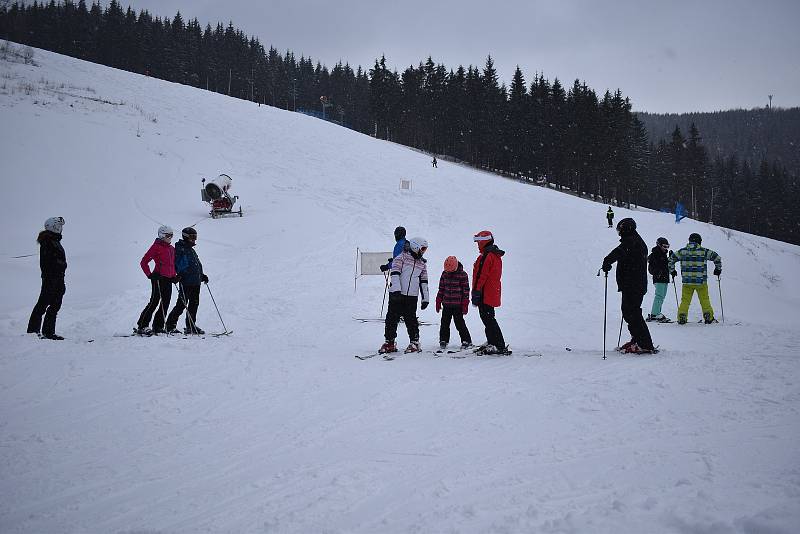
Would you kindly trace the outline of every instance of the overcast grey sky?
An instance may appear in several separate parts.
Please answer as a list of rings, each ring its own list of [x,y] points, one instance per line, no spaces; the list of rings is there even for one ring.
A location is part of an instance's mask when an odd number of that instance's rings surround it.
[[[331,68],[338,60],[369,69],[382,53],[398,72],[429,57],[453,70],[460,64],[482,66],[490,53],[503,81],[509,81],[517,64],[529,83],[537,70],[551,80],[557,77],[567,86],[578,77],[599,93],[620,88],[638,111],[665,112],[707,111],[764,106],[772,93],[774,106],[789,107],[800,106],[800,0],[562,0],[499,0],[495,1],[407,0],[384,2],[377,0],[342,0],[335,2],[309,0],[121,0],[122,5],[150,11],[153,15],[173,17],[179,9],[185,20],[197,17],[201,24],[231,21],[247,34],[257,36],[263,44],[317,59]]]

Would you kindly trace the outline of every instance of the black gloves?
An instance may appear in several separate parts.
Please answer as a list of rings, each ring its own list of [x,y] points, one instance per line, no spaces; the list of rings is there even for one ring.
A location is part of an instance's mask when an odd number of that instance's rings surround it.
[[[601,268],[603,272],[607,273],[611,270],[612,266],[613,265],[604,263]]]
[[[429,303],[430,302],[424,301],[421,304],[421,310],[425,310],[428,307]]]
[[[208,283],[209,281],[209,279],[207,275],[203,274],[201,276],[201,282]]]
[[[471,301],[474,306],[478,306],[483,303],[482,302],[482,292],[478,290],[473,290],[471,293]]]
[[[159,280],[160,276],[157,272],[153,272],[147,277],[151,280]]]
[[[675,270],[674,270],[670,273],[673,280],[674,280],[677,275],[677,271]]]
[[[714,272],[712,273],[716,276],[717,276],[721,275],[721,271],[722,272],[720,268],[715,268]]]
[[[384,264],[380,266],[380,270],[383,272],[384,272],[390,269],[389,265]]]

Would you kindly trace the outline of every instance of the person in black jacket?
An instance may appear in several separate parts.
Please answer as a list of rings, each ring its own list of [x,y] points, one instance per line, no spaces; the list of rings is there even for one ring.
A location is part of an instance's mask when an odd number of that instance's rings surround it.
[[[629,342],[619,347],[620,352],[633,353],[651,353],[655,351],[649,330],[642,316],[641,304],[647,291],[647,248],[641,237],[636,230],[636,222],[630,218],[623,218],[617,225],[617,230],[620,236],[620,245],[611,251],[603,260],[602,270],[607,273],[611,270],[613,262],[617,262],[616,278],[618,286],[618,291],[622,293],[621,311],[632,338]]]
[[[201,283],[208,283],[208,276],[204,273],[202,264],[194,248],[197,240],[197,231],[191,227],[182,229],[182,239],[175,244],[175,271],[180,278],[179,295],[176,303],[166,320],[166,332],[171,333],[180,333],[177,329],[177,322],[183,311],[187,310],[184,333],[188,334],[201,335],[206,333],[196,323],[197,310],[199,305],[199,298]]]
[[[45,229],[39,233],[37,240],[40,246],[40,264],[42,283],[39,299],[34,307],[30,317],[26,333],[38,333],[42,339],[63,340],[63,337],[55,333],[56,318],[62,304],[62,300],[65,293],[65,272],[67,268],[65,252],[61,244],[63,226],[65,222],[62,217],[51,217],[45,221]],[[41,322],[44,314],[44,323]]]
[[[667,291],[670,273],[668,263],[669,243],[667,239],[663,237],[659,237],[655,246],[648,257],[648,271],[653,277],[653,281],[655,288],[655,295],[652,306],[651,311],[648,315],[646,321],[657,321],[663,323],[668,323],[673,322],[663,314],[661,310]]]

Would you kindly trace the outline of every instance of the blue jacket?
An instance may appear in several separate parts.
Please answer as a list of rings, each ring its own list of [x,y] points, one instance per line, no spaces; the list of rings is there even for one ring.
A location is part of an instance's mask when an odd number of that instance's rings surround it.
[[[392,264],[393,260],[401,254],[407,248],[408,244],[407,240],[404,238],[399,239],[394,246],[392,259],[386,264],[387,270],[391,269]]]
[[[177,274],[181,276],[181,283],[188,286],[199,286],[201,283],[201,277],[203,273],[203,268],[198,256],[193,248],[195,245],[182,239],[175,244],[175,269]]]

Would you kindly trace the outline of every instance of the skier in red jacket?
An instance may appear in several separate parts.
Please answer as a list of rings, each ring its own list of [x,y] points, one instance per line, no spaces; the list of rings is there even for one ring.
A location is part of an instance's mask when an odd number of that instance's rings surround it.
[[[151,282],[151,296],[149,302],[140,315],[135,333],[139,335],[148,335],[166,333],[165,328],[166,311],[170,305],[172,285],[180,280],[175,271],[175,251],[170,242],[173,236],[173,229],[167,226],[161,226],[158,230],[158,237],[142,258],[140,265],[144,273]],[[153,330],[147,327],[153,317]],[[151,272],[150,265],[151,260],[156,264]]]
[[[495,318],[495,308],[501,305],[502,256],[506,253],[496,246],[491,232],[484,230],[474,236],[474,240],[477,244],[480,253],[473,266],[472,295],[472,305],[479,307],[479,315],[485,327],[487,343],[479,348],[476,352],[482,354],[504,354],[508,352],[501,330]]]

